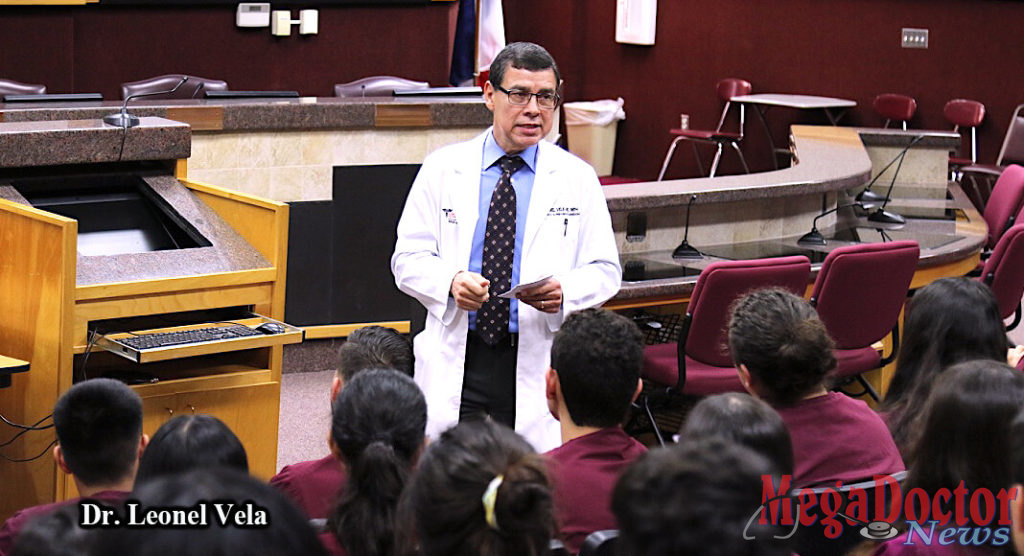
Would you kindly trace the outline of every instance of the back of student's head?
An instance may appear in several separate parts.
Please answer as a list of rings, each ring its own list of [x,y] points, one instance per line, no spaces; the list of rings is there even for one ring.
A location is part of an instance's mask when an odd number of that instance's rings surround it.
[[[140,503],[139,512],[150,508],[179,509],[205,504],[209,527],[114,527],[98,529],[90,554],[101,556],[116,554],[131,554],[137,556],[158,556],[168,554],[180,556],[281,556],[324,554],[324,549],[307,519],[285,496],[274,488],[248,475],[229,468],[192,469],[185,473],[158,477],[140,486],[132,496]],[[214,503],[232,504],[227,525],[222,527]],[[253,522],[246,521],[246,504],[252,502]],[[260,511],[265,512],[264,526],[260,525]],[[242,524],[236,523],[236,512],[241,512]]]
[[[775,407],[791,405],[822,385],[827,373],[834,368],[836,361],[832,351],[833,343],[814,308],[804,299],[781,289],[763,289],[744,296],[733,306],[728,335],[731,354],[737,366],[746,365],[758,394]]]
[[[922,431],[914,436],[907,488],[920,487],[933,494],[940,488],[955,489],[962,479],[968,489],[988,488],[994,491],[1011,484],[1010,425],[1024,403],[1024,375],[1003,363],[987,360],[976,360],[955,365],[939,375],[926,405]]]
[[[413,353],[410,342],[393,329],[374,325],[360,328],[348,336],[339,350],[338,372],[346,383],[357,373],[365,370],[387,368],[399,371],[409,376],[413,375]]]
[[[75,384],[59,398],[54,408],[53,420],[58,441],[66,465],[79,481],[87,485],[102,485],[115,483],[132,477],[136,468],[142,431],[142,399],[132,390],[121,382],[112,379],[96,378]]]
[[[792,443],[788,428],[778,413],[766,403],[747,394],[733,392],[711,396],[702,400],[692,409],[680,431],[680,438],[716,437],[735,442],[749,448],[765,457],[775,465],[779,474],[792,474],[794,465]]]
[[[183,472],[191,469],[224,466],[243,472],[248,472],[248,461],[245,449],[241,442],[228,426],[216,417],[201,414],[177,416],[161,425],[151,438],[140,460],[139,468],[136,478],[136,485],[159,476]]]
[[[753,556],[790,554],[784,542],[773,537],[777,533],[773,527],[759,525],[757,518],[745,529],[762,502],[763,480],[772,480],[774,466],[765,458],[745,447],[722,438],[701,437],[681,439],[680,444],[649,451],[628,468],[618,482],[613,493],[612,508],[619,525],[621,553],[633,556]],[[744,540],[744,531],[756,540]]]
[[[555,530],[555,521],[549,482],[541,458],[523,438],[507,427],[489,420],[462,422],[443,433],[427,450],[419,465],[410,489],[408,500],[423,556],[537,556],[545,553]]]
[[[896,369],[882,406],[889,414],[887,421],[897,443],[905,452],[911,440],[905,434],[915,428],[923,412],[923,405],[939,373],[951,365],[961,362],[978,359],[1005,361],[1007,345],[1004,325],[994,296],[985,284],[966,278],[945,278],[936,281],[917,291],[908,304]]]
[[[427,411],[424,395],[411,378],[394,370],[366,370],[356,375],[340,392],[333,403],[332,420],[332,439],[350,472],[337,507],[330,520],[330,527],[351,556],[360,556],[390,554],[394,552],[395,511],[412,469],[423,445]]]
[[[1024,484],[1024,408],[1021,408],[1014,420],[1011,427],[1011,442],[1012,484]]]
[[[93,530],[81,528],[80,507],[76,504],[62,506],[45,515],[39,516],[27,522],[18,535],[8,556],[85,556],[89,550]]]
[[[623,421],[636,391],[643,362],[643,349],[642,336],[637,326],[627,318],[606,310],[593,308],[570,314],[555,335],[551,351],[551,366],[557,373],[563,397],[570,416],[576,425],[607,428],[618,425]]]

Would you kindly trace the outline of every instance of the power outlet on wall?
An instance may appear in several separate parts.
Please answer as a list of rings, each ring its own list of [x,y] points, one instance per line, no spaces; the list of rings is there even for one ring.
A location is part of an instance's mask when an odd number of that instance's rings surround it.
[[[902,48],[911,48],[928,49],[928,29],[903,28],[901,32],[901,44]]]

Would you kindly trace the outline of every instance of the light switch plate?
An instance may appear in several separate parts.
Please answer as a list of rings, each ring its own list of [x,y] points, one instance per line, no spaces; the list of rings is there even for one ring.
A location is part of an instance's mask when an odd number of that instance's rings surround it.
[[[928,37],[929,33],[928,29],[907,28],[903,28],[901,32],[901,44],[902,48],[909,48],[928,49]]]

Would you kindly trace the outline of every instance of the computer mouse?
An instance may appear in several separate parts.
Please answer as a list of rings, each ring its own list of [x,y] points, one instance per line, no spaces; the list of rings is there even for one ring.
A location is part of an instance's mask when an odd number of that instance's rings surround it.
[[[280,324],[276,323],[268,322],[255,327],[255,330],[267,335],[284,333],[287,330]]]

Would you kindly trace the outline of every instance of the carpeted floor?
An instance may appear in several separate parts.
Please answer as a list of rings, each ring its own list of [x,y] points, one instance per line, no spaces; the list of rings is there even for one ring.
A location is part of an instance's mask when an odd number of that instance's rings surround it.
[[[327,440],[330,428],[330,387],[334,373],[333,369],[325,371],[285,373],[282,378],[277,469],[295,462],[318,459],[326,455],[329,451]]]

